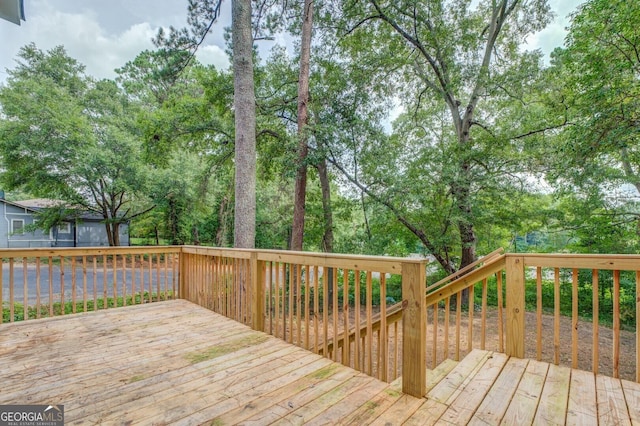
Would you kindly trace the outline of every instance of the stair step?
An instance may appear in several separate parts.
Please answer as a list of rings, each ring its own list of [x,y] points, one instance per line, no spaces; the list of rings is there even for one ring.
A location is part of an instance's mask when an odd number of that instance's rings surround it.
[[[458,364],[458,362],[450,359],[446,359],[433,369],[427,369],[426,374],[427,389],[425,390],[428,392],[434,387],[452,371]],[[390,383],[390,387],[395,390],[402,391],[402,375],[396,379]]]
[[[452,371],[458,364],[458,362],[451,359],[446,359],[438,365],[435,369],[431,370],[427,370],[427,392],[429,391],[434,387]]]

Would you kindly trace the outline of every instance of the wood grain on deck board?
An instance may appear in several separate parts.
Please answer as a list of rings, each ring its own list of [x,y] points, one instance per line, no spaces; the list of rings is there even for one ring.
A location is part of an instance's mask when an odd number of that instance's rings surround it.
[[[261,333],[186,301],[175,300],[25,322],[0,325],[0,369],[3,375],[0,404],[64,404],[67,424],[118,423],[191,425],[196,424],[380,424],[432,425],[437,423],[448,424],[631,424],[640,422],[640,385],[532,360],[510,359],[499,353],[475,350],[458,363],[448,360],[427,373],[427,397],[415,398],[401,393],[402,378],[388,384],[271,336]]]

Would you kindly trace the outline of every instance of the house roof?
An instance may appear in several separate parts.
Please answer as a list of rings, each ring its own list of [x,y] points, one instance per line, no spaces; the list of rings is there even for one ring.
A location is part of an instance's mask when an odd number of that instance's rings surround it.
[[[24,207],[35,208],[47,208],[56,207],[60,206],[60,207],[64,206],[65,202],[64,201],[51,199],[40,198],[38,199],[34,199],[15,201],[14,203]]]
[[[13,201],[9,201],[0,197],[0,202],[4,202],[17,207],[24,208],[33,212],[36,213],[42,209],[60,207],[73,208],[63,200],[48,199],[43,198]],[[79,207],[75,209],[77,213],[67,219],[80,219],[86,221],[102,221],[104,220],[103,216],[92,211],[88,211]]]
[[[6,20],[15,24],[20,25],[22,21],[27,20],[25,19],[24,4],[24,0],[6,0],[1,2],[0,3],[0,18]]]
[[[0,199],[0,201],[20,208],[24,208],[32,212],[36,213],[45,208],[67,207],[65,201],[41,198],[39,199],[34,199],[14,201],[9,201],[5,199]],[[104,219],[99,215],[92,212],[85,211],[81,211],[79,215],[75,218],[87,221],[100,221]]]

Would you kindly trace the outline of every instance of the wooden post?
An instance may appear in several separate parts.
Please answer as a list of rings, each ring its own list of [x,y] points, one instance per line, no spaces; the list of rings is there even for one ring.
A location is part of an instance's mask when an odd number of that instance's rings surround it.
[[[420,398],[426,394],[426,364],[427,360],[426,347],[426,303],[425,299],[426,285],[426,275],[425,271],[426,262],[417,263],[402,263],[402,272],[403,341],[402,366],[402,392]]]
[[[251,295],[251,308],[252,328],[259,331],[264,331],[264,320],[265,280],[265,261],[258,261],[257,252],[251,253],[250,263]]]
[[[506,355],[524,359],[524,349],[525,335],[524,331],[525,307],[525,283],[524,256],[507,255],[506,262]]]

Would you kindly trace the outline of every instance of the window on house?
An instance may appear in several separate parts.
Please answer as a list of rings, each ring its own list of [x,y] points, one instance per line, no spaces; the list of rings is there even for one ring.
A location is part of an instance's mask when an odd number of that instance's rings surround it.
[[[11,224],[11,233],[14,234],[19,234],[23,233],[24,224],[24,220],[22,219],[12,219]]]
[[[58,226],[58,233],[69,234],[71,233],[71,228],[70,223],[66,222],[59,225]]]

